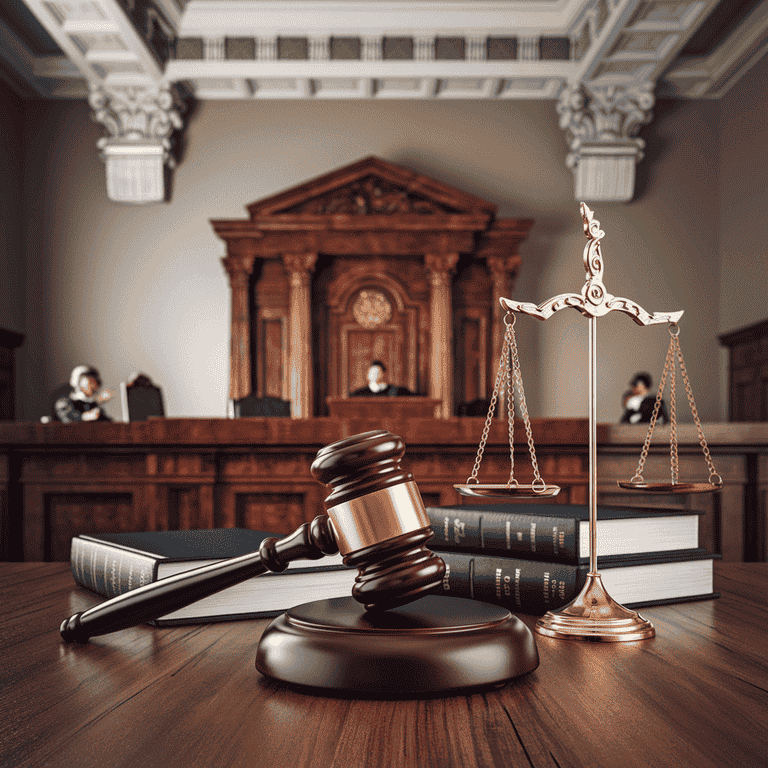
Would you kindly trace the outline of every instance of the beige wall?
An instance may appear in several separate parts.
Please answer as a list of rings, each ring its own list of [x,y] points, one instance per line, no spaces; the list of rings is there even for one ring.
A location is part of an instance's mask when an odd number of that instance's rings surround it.
[[[721,101],[720,172],[720,230],[719,241],[721,300],[719,309],[720,332],[724,334],[768,318],[768,181],[768,94],[765,86],[768,81],[768,56],[765,56]],[[723,362],[721,374],[726,382],[727,362]],[[723,360],[727,361],[727,351],[722,351]],[[727,383],[721,389],[727,397]],[[727,405],[723,404],[723,412],[727,416]]]
[[[584,242],[571,172],[564,165],[566,146],[552,102],[359,101],[355,102],[202,102],[188,119],[185,154],[175,175],[171,203],[133,208],[106,199],[104,169],[94,145],[101,134],[83,102],[28,102],[25,109],[24,197],[28,293],[27,312],[27,380],[35,382],[24,401],[24,416],[35,419],[50,388],[67,379],[73,365],[86,362],[99,366],[106,384],[115,387],[134,370],[144,370],[164,386],[169,416],[224,416],[228,379],[229,288],[219,260],[225,249],[210,227],[209,218],[245,217],[244,205],[374,153],[499,204],[500,216],[527,216],[537,221],[521,252],[525,264],[514,297],[535,302],[580,288],[585,280],[581,257]],[[723,418],[725,399],[714,371],[723,365],[716,336],[721,331],[718,232],[726,215],[719,206],[718,173],[721,107],[716,103],[660,102],[653,123],[644,129],[648,159],[640,165],[636,199],[628,204],[595,204],[593,208],[607,234],[604,243],[607,290],[636,300],[651,311],[685,309],[682,343],[701,416],[708,421]],[[518,324],[526,391],[532,416],[586,416],[586,320],[575,312],[561,313],[545,323],[523,318]],[[640,368],[660,376],[669,336],[664,328],[641,329],[623,315],[599,320],[599,420],[614,421],[620,416],[619,398],[630,376]]]

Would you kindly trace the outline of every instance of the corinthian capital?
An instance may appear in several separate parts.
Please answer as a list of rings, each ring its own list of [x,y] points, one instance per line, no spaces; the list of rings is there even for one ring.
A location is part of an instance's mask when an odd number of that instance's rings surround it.
[[[159,202],[165,200],[165,170],[176,166],[171,150],[174,132],[183,128],[181,117],[184,107],[177,91],[167,83],[149,87],[95,85],[90,89],[89,104],[93,110],[92,119],[105,127],[107,134],[96,143],[107,166],[107,188],[110,199],[121,202],[136,203]]]
[[[575,172],[576,200],[629,201],[634,193],[635,166],[643,157],[644,141],[637,136],[640,127],[651,121],[654,102],[653,82],[631,87],[617,86],[569,85],[561,92],[557,105],[561,128],[565,133],[570,151],[565,164]]]
[[[431,253],[424,256],[424,262],[429,274],[430,282],[433,287],[441,285],[450,285],[450,277],[457,263],[459,254],[457,253]]]

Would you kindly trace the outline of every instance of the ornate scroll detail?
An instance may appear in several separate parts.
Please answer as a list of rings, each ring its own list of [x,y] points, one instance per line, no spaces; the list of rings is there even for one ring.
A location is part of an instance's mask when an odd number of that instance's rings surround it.
[[[408,213],[421,214],[450,213],[455,212],[447,207],[441,207],[435,202],[409,192],[402,188],[374,176],[370,176],[347,187],[335,190],[328,195],[312,199],[285,212],[288,213],[372,215],[390,215]]]
[[[627,201],[631,199],[634,191],[634,167],[643,157],[644,141],[637,136],[638,130],[652,119],[652,108],[655,102],[652,82],[629,88],[615,85],[598,88],[581,84],[568,86],[561,92],[557,106],[560,128],[565,131],[570,151],[566,159],[566,165],[573,170],[576,178],[576,199]]]
[[[107,186],[110,199],[121,202],[138,203],[158,202],[165,199],[165,187],[164,168],[175,168],[175,160],[171,152],[173,133],[183,127],[181,117],[184,107],[177,91],[167,83],[154,87],[122,87],[92,86],[88,102],[93,110],[92,119],[105,127],[109,135],[98,140],[97,145],[107,166]]]
[[[506,298],[500,299],[502,307],[543,320],[547,319],[559,310],[570,307],[576,309],[588,317],[597,317],[605,315],[612,311],[620,311],[628,315],[639,325],[644,325],[676,322],[683,316],[683,311],[649,313],[635,302],[629,299],[614,296],[607,292],[603,283],[604,264],[600,246],[600,241],[605,235],[590,209],[582,202],[580,208],[586,237],[588,242],[584,249],[583,258],[587,279],[580,294],[570,293],[558,295],[537,306],[531,303],[516,302]]]

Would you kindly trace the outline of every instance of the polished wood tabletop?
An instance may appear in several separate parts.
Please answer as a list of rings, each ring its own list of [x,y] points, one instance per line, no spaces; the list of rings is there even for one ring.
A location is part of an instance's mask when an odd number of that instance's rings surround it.
[[[613,644],[596,644],[536,637],[541,659],[540,668],[500,689],[463,695],[409,700],[361,700],[309,695],[262,677],[254,668],[255,646],[268,621],[247,621],[157,629],[145,625],[93,639],[88,645],[64,645],[57,630],[62,618],[96,604],[101,599],[75,586],[66,563],[7,563],[0,565],[0,648],[0,766],[11,768],[176,767],[319,768],[439,768],[497,766],[620,768],[672,766],[749,768],[768,765],[768,564],[715,563],[718,599],[643,609],[642,614],[654,623],[658,635],[651,640]],[[536,618],[520,617],[531,626]]]

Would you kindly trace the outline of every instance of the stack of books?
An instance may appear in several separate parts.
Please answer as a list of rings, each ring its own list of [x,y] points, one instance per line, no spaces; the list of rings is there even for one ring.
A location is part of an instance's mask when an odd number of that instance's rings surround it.
[[[446,573],[440,594],[468,597],[502,605],[515,612],[539,615],[563,607],[579,594],[589,570],[589,511],[585,505],[514,504],[426,507],[435,534],[427,545],[446,561]],[[670,509],[604,507],[598,507],[597,534],[597,564],[604,586],[613,599],[629,608],[717,597],[713,589],[713,559],[718,557],[697,546],[700,512]]]
[[[110,598],[157,580],[228,558],[256,552],[265,538],[283,536],[262,531],[239,528],[211,529],[91,534],[82,534],[73,538],[70,559],[72,573],[76,584],[105,597]],[[299,560],[290,563],[285,571],[256,576],[149,622],[156,626],[172,626],[194,623],[240,619],[273,617],[294,606],[316,599],[349,596],[358,571],[343,565],[341,555],[330,555],[316,561]]]

